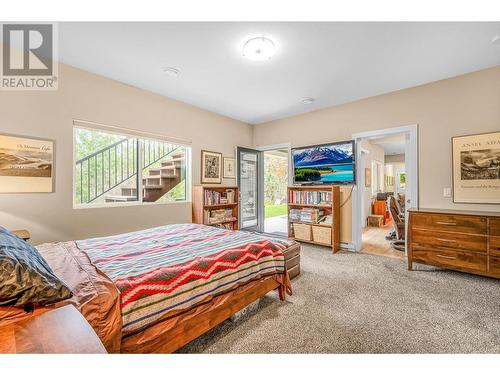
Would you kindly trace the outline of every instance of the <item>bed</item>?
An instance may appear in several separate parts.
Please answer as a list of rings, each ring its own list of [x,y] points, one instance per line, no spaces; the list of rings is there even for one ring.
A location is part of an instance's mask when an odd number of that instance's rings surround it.
[[[264,236],[242,231],[230,231],[197,224],[174,224],[121,235],[77,241],[50,243],[37,246],[39,252],[55,273],[72,291],[72,297],[53,306],[37,308],[33,313],[38,315],[48,309],[70,303],[75,305],[92,326],[110,353],[172,353],[212,328],[249,304],[273,290],[277,290],[282,301],[286,293],[291,294],[291,288],[284,261],[284,251],[299,245],[293,241]],[[27,314],[19,308],[0,307],[0,319],[15,319]]]

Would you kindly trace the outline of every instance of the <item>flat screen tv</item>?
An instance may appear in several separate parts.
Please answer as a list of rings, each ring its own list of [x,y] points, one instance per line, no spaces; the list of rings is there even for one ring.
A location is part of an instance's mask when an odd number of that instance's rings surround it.
[[[355,184],[355,159],[354,140],[321,145],[318,145],[292,149],[293,167],[294,184]]]

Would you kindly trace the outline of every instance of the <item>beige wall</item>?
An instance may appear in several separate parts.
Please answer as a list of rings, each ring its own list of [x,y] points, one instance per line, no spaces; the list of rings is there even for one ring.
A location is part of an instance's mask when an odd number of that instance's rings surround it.
[[[287,142],[291,142],[292,146],[301,146],[350,139],[353,133],[414,124],[419,125],[419,190],[421,207],[466,209],[500,211],[500,205],[475,205],[453,204],[452,199],[443,197],[443,187],[452,187],[451,148],[451,136],[500,130],[500,66],[489,69],[421,86],[353,102],[263,124],[257,125],[254,131],[254,145],[259,146]],[[350,226],[350,217],[344,215],[342,219],[343,227]]]
[[[207,111],[61,64],[59,90],[52,92],[12,92],[0,91],[0,132],[56,139],[56,192],[51,194],[0,194],[0,225],[12,228],[26,228],[31,231],[35,242],[72,239],[123,232],[167,223],[191,221],[190,203],[178,203],[166,205],[102,208],[76,210],[72,208],[72,120],[77,119],[159,133],[192,141],[193,169],[193,184],[199,184],[200,166],[200,152],[201,148],[221,152],[226,156],[234,156],[234,146],[260,146],[290,142],[294,147],[350,139],[353,133],[417,123],[419,127],[419,153],[420,203],[422,207],[458,208],[500,211],[500,205],[454,205],[450,198],[442,198],[442,188],[451,186],[451,136],[500,130],[500,67],[490,69],[442,81],[259,125],[254,127]],[[351,204],[349,187],[342,187],[342,218],[341,241],[351,242]],[[235,180],[225,180],[225,185],[234,184]]]
[[[191,205],[187,203],[177,203],[166,205],[81,209],[72,209],[72,119],[80,119],[105,124],[158,133],[192,141],[192,175],[194,184],[200,184],[200,149],[204,149],[222,152],[224,156],[234,156],[235,145],[252,146],[252,126],[213,113],[96,75],[60,64],[59,91],[50,92],[42,91],[7,92],[0,90],[0,132],[56,139],[56,156],[55,171],[56,179],[55,194],[0,194],[0,225],[11,229],[24,228],[31,230],[34,242],[74,239],[122,232],[175,222],[187,222],[191,220]],[[235,180],[225,180],[226,185],[235,184]]]
[[[385,159],[384,157],[385,163],[404,163],[405,161],[405,154],[395,154],[393,155],[385,155]]]

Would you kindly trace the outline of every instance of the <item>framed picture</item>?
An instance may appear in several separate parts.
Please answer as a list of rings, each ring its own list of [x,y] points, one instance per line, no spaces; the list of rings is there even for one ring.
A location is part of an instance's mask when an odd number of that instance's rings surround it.
[[[371,187],[372,185],[371,169],[369,168],[365,168],[365,187]]]
[[[21,136],[4,134],[0,134],[0,193],[39,193],[54,192],[54,187],[53,179],[54,175],[54,152],[55,142],[51,140]]]
[[[233,179],[236,178],[236,160],[233,158],[227,157],[223,157],[223,178],[229,178]]]
[[[222,167],[221,169],[222,161],[222,154],[217,152],[202,150],[201,153],[201,183],[214,184],[220,184],[222,181]]]
[[[453,191],[453,203],[475,203],[500,204],[500,132],[493,132],[482,134],[452,137]]]

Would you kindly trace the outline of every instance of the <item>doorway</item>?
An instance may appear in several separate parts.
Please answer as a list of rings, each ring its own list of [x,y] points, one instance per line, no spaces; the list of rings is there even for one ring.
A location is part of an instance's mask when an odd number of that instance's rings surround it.
[[[251,149],[237,146],[237,163],[238,167],[237,180],[240,193],[239,209],[240,229],[271,234],[279,236],[287,236],[287,188],[289,183],[290,153],[290,145],[286,144]]]
[[[357,251],[363,251],[379,255],[396,256],[406,256],[406,241],[408,209],[418,207],[418,125],[405,126],[361,133],[353,134],[356,145],[357,186],[353,201],[352,233],[354,246]]]
[[[287,190],[289,175],[288,171],[289,167],[289,152],[288,148],[276,148],[278,149],[267,150],[263,151],[263,160],[264,164],[263,169],[264,179],[263,183],[264,195],[264,232],[272,235],[287,236]]]

